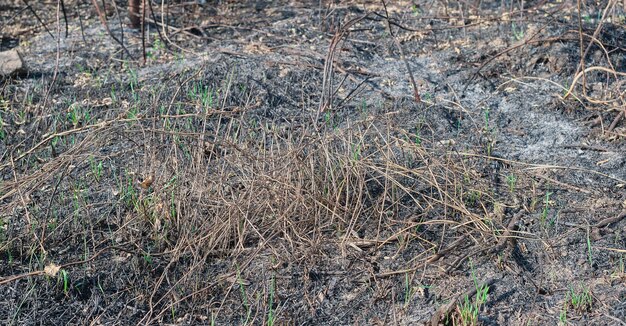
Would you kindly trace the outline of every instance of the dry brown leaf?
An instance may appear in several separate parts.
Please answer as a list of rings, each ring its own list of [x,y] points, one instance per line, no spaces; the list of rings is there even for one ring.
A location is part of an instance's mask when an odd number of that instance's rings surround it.
[[[144,189],[148,189],[152,184],[154,180],[154,177],[151,175],[146,178],[140,183],[140,187]]]
[[[228,277],[225,280],[231,283],[239,285],[248,286],[252,283],[251,282],[247,280],[240,277],[237,277],[236,275],[232,275]]]
[[[244,47],[244,51],[248,53],[255,54],[263,54],[271,52],[271,49],[267,46],[261,43],[250,43]]]
[[[53,277],[56,276],[60,269],[60,266],[57,265],[53,263],[50,264],[44,268],[44,273],[49,276]]]

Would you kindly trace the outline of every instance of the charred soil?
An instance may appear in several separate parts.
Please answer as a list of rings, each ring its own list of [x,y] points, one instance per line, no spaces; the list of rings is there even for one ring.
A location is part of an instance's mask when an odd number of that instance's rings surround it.
[[[101,17],[91,1],[64,1],[65,13],[55,2],[1,3],[1,51],[16,48],[26,64],[27,72],[0,81],[0,324],[350,325],[625,325],[626,316],[626,166],[625,141],[626,12],[619,1],[458,1],[330,2],[149,1],[142,31],[132,27],[123,1],[99,1]]]

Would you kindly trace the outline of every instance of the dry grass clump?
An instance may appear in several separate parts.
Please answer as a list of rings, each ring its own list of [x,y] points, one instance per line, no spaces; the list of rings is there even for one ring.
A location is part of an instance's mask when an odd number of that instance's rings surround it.
[[[90,275],[95,271],[75,269],[86,264],[96,271],[103,262],[119,262],[119,270],[103,271],[111,278],[133,286],[131,292],[145,299],[144,321],[153,321],[180,304],[214,306],[225,293],[215,292],[218,282],[232,279],[233,275],[207,276],[211,260],[267,251],[286,260],[313,254],[320,244],[337,248],[337,253],[396,244],[400,251],[411,250],[412,259],[404,268],[413,268],[441,257],[441,249],[448,251],[465,242],[484,242],[501,224],[488,218],[494,209],[491,186],[472,166],[478,158],[467,157],[453,151],[452,143],[423,139],[418,131],[405,129],[397,112],[365,117],[338,128],[263,120],[251,108],[229,113],[223,98],[224,108],[204,109],[206,113],[167,114],[163,111],[150,110],[129,117],[128,112],[120,112],[117,117],[81,126],[49,136],[4,163],[4,172],[11,171],[13,178],[0,185],[1,210],[6,226],[1,251],[31,262],[22,267],[22,276],[44,274],[44,268],[54,262],[60,270],[70,270],[69,275]],[[409,238],[416,239],[421,251],[407,245]],[[81,257],[69,258],[64,252],[82,252]],[[414,231],[422,226],[429,230],[419,236]],[[184,103],[201,111],[204,104]],[[468,235],[463,242],[455,241],[462,234]]]
[[[390,125],[369,120],[361,121],[341,130],[318,132],[314,128],[293,130],[288,127],[272,124],[251,128],[234,119],[225,128],[231,133],[200,145],[190,140],[192,161],[183,162],[160,158],[152,166],[160,181],[176,179],[176,192],[172,195],[156,183],[152,195],[164,206],[168,198],[174,198],[177,213],[169,216],[171,226],[180,231],[179,236],[203,252],[222,251],[235,252],[261,244],[271,244],[275,238],[287,240],[294,249],[321,237],[342,243],[356,232],[366,231],[371,240],[382,241],[397,229],[397,221],[409,219],[423,222],[434,218],[486,231],[490,230],[473,207],[479,207],[480,186],[472,183],[472,175],[464,166],[460,155],[449,153],[443,145],[430,148],[411,142],[408,135],[395,129]]]
[[[396,242],[420,225],[434,225],[433,230],[439,230],[432,239],[422,239],[424,247],[432,249],[431,254],[448,242],[447,236],[462,233],[492,236],[494,225],[485,223],[483,211],[492,208],[491,201],[477,175],[465,166],[471,162],[440,144],[416,143],[409,134],[395,128],[393,120],[364,119],[342,129],[319,131],[313,127],[279,125],[270,123],[254,127],[246,124],[244,119],[232,119],[219,130],[228,130],[227,134],[212,137],[201,147],[194,137],[189,138],[191,160],[160,158],[154,160],[153,168],[157,175],[151,195],[154,199],[152,209],[161,209],[170,203],[176,212],[169,214],[150,213],[157,219],[162,219],[153,230],[167,243],[165,250],[171,250],[170,261],[162,275],[182,257],[193,257],[193,263],[176,286],[196,281],[206,272],[203,263],[213,257],[269,250],[276,256],[299,257],[308,254],[321,243],[345,250],[348,246],[357,250]],[[432,255],[425,252],[414,252],[423,262]],[[175,187],[163,186],[164,180],[175,180]],[[462,231],[447,232],[444,225],[450,225]],[[204,288],[196,283],[193,287],[200,291]]]

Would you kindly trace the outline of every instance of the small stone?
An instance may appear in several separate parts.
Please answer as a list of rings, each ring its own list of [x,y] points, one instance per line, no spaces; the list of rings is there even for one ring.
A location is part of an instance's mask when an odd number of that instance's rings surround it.
[[[16,49],[11,49],[11,50],[0,52],[0,76],[5,77],[9,77],[24,71],[25,68],[23,62],[19,54]]]

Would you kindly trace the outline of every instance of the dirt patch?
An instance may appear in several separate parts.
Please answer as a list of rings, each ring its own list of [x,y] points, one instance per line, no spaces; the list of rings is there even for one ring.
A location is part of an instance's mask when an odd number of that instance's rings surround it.
[[[2,81],[0,97],[0,259],[0,319],[6,324],[194,324],[431,325],[623,324],[626,317],[624,259],[626,160],[624,105],[624,8],[612,2],[606,7],[539,1],[518,3],[488,2],[449,4],[427,1],[350,3],[259,3],[202,1],[153,4],[143,41],[139,31],[131,29],[122,2],[105,7],[108,31],[100,22],[90,2],[68,2],[67,36],[52,4],[5,5],[1,49],[17,48],[29,68],[26,74]]]

